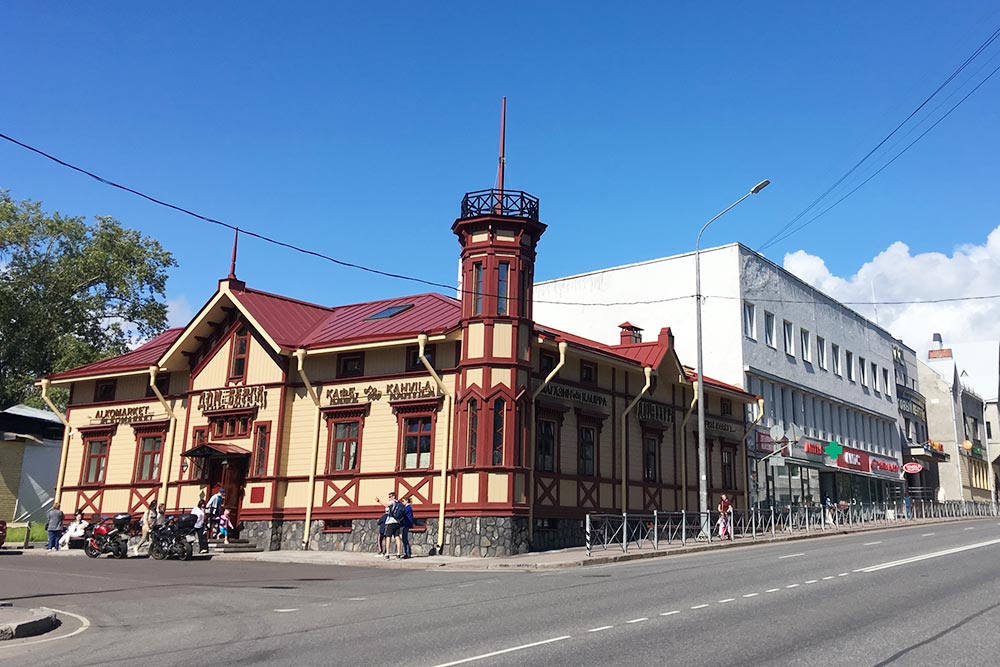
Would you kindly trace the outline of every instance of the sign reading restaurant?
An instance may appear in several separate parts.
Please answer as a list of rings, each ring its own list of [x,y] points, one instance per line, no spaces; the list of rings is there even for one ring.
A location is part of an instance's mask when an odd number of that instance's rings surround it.
[[[203,412],[226,410],[260,408],[267,408],[267,392],[264,385],[255,385],[253,386],[239,386],[222,389],[209,390],[201,392],[198,402],[198,409]]]
[[[608,396],[579,389],[556,384],[548,384],[542,389],[541,394],[585,404],[608,407]]]
[[[148,405],[143,406],[122,408],[109,408],[97,411],[91,419],[92,423],[101,425],[120,424],[148,421],[153,420],[153,413]]]

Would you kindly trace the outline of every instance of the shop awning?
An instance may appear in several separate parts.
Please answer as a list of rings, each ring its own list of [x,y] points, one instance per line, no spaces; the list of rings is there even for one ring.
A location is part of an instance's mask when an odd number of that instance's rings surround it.
[[[193,448],[183,453],[182,456],[194,458],[207,458],[218,455],[229,456],[250,456],[251,452],[244,448],[234,445],[226,443],[206,443]]]

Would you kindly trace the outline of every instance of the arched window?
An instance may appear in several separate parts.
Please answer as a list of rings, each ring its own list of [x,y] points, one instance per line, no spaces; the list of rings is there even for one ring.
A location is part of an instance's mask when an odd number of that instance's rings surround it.
[[[469,466],[475,466],[477,459],[478,426],[479,416],[479,407],[476,399],[470,399],[468,406],[468,445],[467,460]]]
[[[492,454],[492,465],[498,466],[503,464],[504,419],[505,417],[505,401],[501,397],[494,400],[493,409],[493,431]]]

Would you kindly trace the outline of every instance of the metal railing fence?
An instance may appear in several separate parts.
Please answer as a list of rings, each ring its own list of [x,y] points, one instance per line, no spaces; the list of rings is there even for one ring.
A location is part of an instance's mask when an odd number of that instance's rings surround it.
[[[927,501],[900,501],[870,504],[842,504],[832,506],[798,505],[730,511],[724,516],[717,512],[700,513],[688,511],[614,514],[600,513],[587,514],[585,522],[586,548],[588,557],[597,549],[615,549],[625,553],[632,549],[658,549],[663,545],[687,544],[692,541],[707,542],[765,539],[787,534],[850,530],[856,528],[898,524],[914,520],[999,516],[997,503],[965,501],[929,502]]]

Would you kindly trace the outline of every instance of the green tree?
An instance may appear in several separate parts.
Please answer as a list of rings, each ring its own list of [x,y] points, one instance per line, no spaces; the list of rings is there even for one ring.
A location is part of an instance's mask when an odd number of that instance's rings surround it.
[[[164,296],[168,269],[177,263],[157,241],[125,227],[112,218],[98,215],[91,225],[83,218],[44,213],[39,202],[12,200],[7,191],[0,190],[0,409],[22,402],[39,403],[33,384],[36,378],[128,351],[133,343],[161,332],[166,326],[167,312]]]

